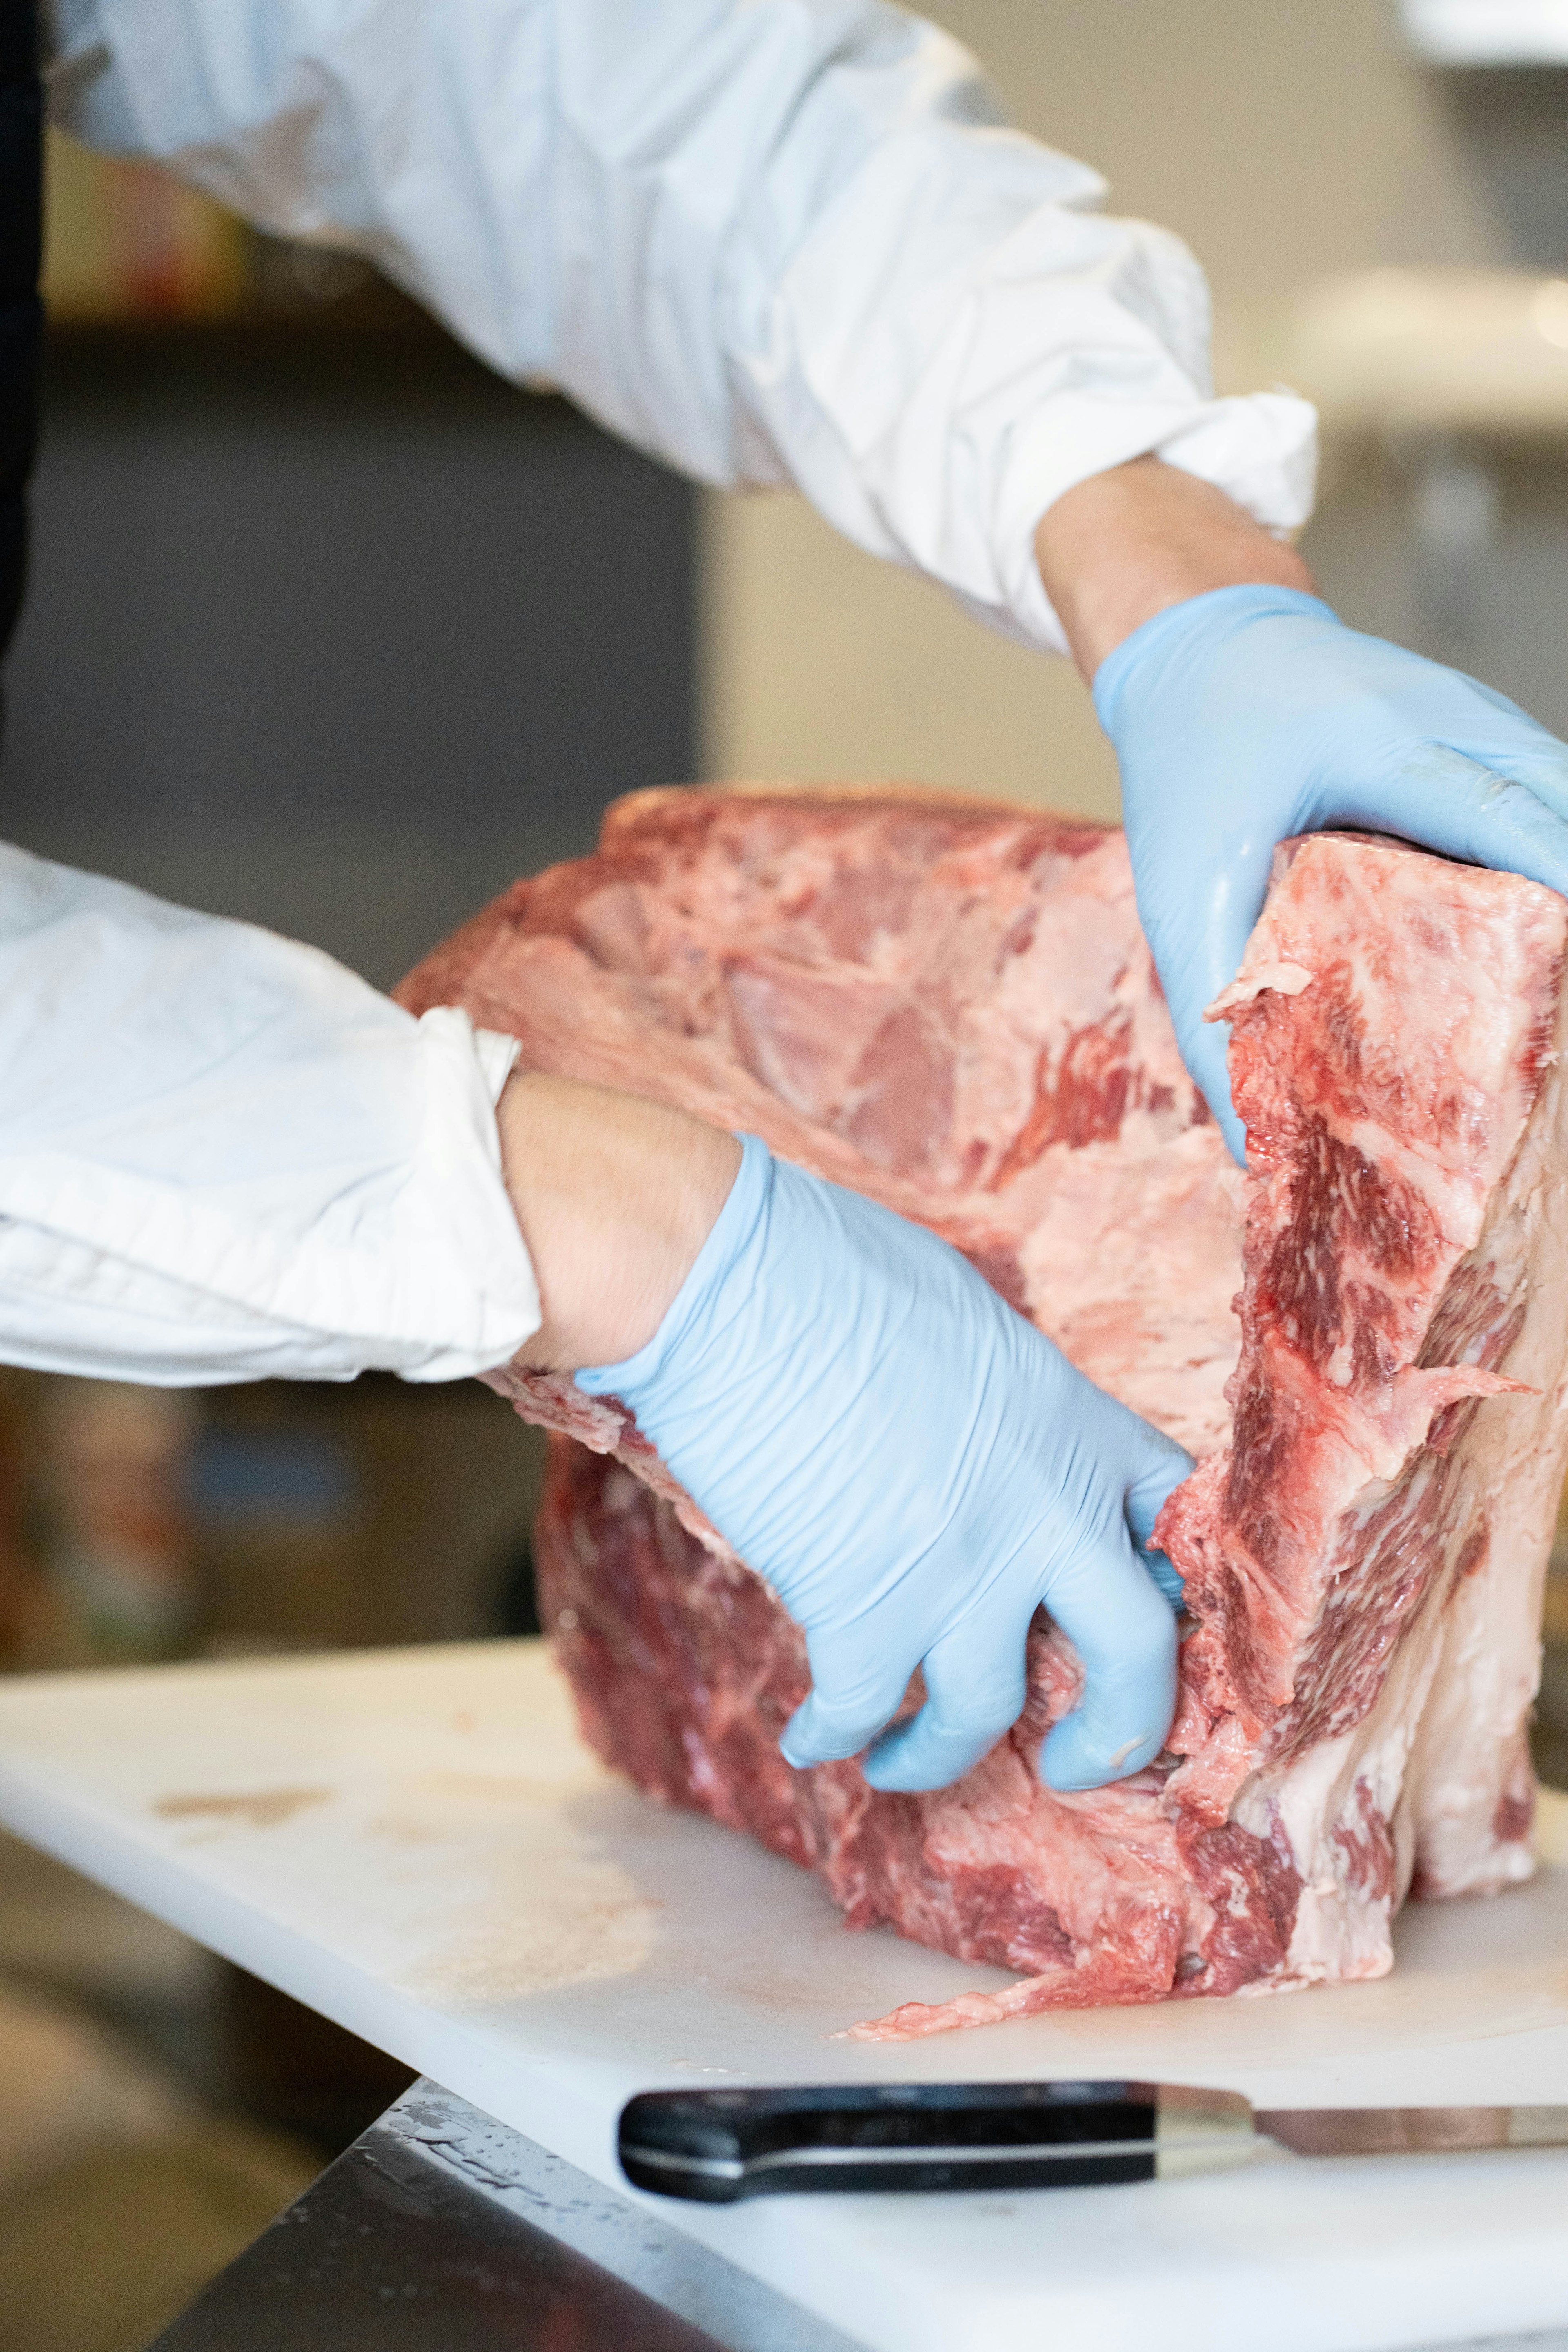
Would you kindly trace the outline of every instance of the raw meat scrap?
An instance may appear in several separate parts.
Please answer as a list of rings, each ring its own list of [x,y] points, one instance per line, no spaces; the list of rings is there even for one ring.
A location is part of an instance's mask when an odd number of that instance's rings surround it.
[[[655,1095],[739,1129],[942,1232],[1085,1370],[1201,1456],[1161,1522],[1194,1617],[1167,1754],[1133,1780],[1077,1797],[1046,1790],[1030,1760],[1042,1731],[1074,1700],[1077,1661],[1043,1614],[1031,1633],[1029,1706],[1016,1729],[956,1788],[919,1798],[870,1792],[854,1763],[793,1772],[774,1744],[806,1681],[802,1641],[765,1586],[730,1554],[615,1403],[515,1370],[492,1377],[524,1413],[560,1431],[538,1538],[543,1603],[592,1744],[657,1799],[702,1809],[819,1872],[849,1916],[1020,1974],[1006,1992],[901,2011],[862,2032],[911,2034],[1055,2006],[1269,1990],[1382,1974],[1402,1897],[1491,1891],[1529,1874],[1532,1784],[1524,1738],[1538,1668],[1541,1586],[1564,1456],[1568,1278],[1560,1048],[1567,906],[1551,891],[1368,838],[1319,835],[1287,847],[1226,1015],[1254,1172],[1236,1173],[1180,1062],[1138,922],[1120,833],[1012,808],[890,789],[862,793],[671,792],[635,796],[609,813],[598,854],[516,886],[415,971],[400,993],[416,1009],[448,1001],[521,1037],[530,1065]]]

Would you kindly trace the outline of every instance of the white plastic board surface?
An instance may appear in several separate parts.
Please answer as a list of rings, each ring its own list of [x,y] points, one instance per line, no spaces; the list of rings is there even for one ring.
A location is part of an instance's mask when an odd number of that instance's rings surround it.
[[[1564,1858],[1500,1900],[1411,1911],[1401,1927],[1399,1969],[1382,1983],[1293,1996],[1059,2014],[893,2047],[832,2040],[854,2020],[1005,1978],[876,1932],[852,1935],[812,1877],[703,1819],[657,1811],[601,1769],[576,1739],[568,1696],[538,1643],[512,1643],[28,1679],[0,1686],[0,1821],[611,2183],[617,2109],[636,2089],[707,2082],[1127,2075],[1234,2086],[1262,2105],[1568,2103],[1568,1799],[1546,1801],[1542,1845]],[[1046,2345],[1061,2352],[1366,2352],[1542,2329],[1568,2322],[1568,2156],[1544,2150],[1479,2158],[1260,2162],[1240,2175],[1131,2188],[980,2196],[776,2199],[723,2210],[659,2201],[658,2212],[868,2344],[914,2352]]]

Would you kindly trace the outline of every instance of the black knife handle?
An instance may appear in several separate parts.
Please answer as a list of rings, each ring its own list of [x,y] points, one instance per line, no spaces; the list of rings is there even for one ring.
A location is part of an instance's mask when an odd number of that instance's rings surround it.
[[[1153,2179],[1159,2092],[1145,2082],[1076,2082],[822,2086],[652,2093],[630,2100],[619,2119],[621,2168],[637,2188],[713,2203],[787,2191],[952,2190],[1107,2185]]]

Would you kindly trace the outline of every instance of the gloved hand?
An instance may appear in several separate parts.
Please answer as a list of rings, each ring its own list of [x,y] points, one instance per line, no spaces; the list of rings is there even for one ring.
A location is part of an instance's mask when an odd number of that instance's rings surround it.
[[[959,1779],[1017,1718],[1025,1701],[1026,1628],[1042,1601],[1076,1645],[1087,1676],[1081,1703],[1044,1741],[1044,1777],[1061,1790],[1089,1787],[1135,1772],[1160,1751],[1173,1710],[1180,1581],[1163,1555],[1139,1551],[1167,1494],[1192,1467],[1183,1450],[1089,1383],[948,1244],[875,1203],[774,1160],[752,1137],[726,1204],[652,1341],[626,1362],[575,1373],[580,1389],[620,1397],[673,1473],[805,1631],[814,1688],[784,1731],[783,1752],[797,1767],[855,1755],[885,1729],[921,1664],[929,1696],[917,1717],[877,1741],[867,1769],[877,1788],[932,1789]]]
[[[1226,1060],[1228,1024],[1204,1024],[1203,1008],[1234,980],[1264,898],[1276,845],[1300,833],[1342,825],[1388,833],[1453,857],[1519,874],[1568,894],[1568,749],[1506,698],[1462,674],[1346,627],[1317,596],[1275,586],[1234,586],[1197,595],[1147,620],[1104,659],[1094,678],[1095,709],[1118,754],[1140,913],[1173,1013],[1178,1045],[1240,1161],[1246,1139],[1231,1105]]]

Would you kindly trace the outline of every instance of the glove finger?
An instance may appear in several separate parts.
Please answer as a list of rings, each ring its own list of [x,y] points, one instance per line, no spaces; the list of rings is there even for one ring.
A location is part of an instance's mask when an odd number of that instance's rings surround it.
[[[1560,822],[1568,821],[1568,747],[1531,723],[1528,736],[1517,743],[1458,740],[1450,747],[1483,769],[1524,789]]]
[[[1247,841],[1215,847],[1197,892],[1167,905],[1158,873],[1140,877],[1140,909],[1185,1066],[1205,1098],[1237,1163],[1246,1166],[1245,1131],[1232,1104],[1227,1063],[1229,1024],[1205,1023],[1205,1008],[1235,980],[1266,897],[1276,841],[1266,826]],[[1191,856],[1184,853],[1175,863],[1184,874],[1191,871]]]
[[[841,1639],[836,1642],[807,1643],[814,1685],[785,1727],[778,1744],[786,1762],[798,1769],[852,1757],[863,1751],[899,1711],[917,1658],[859,1660]],[[877,1630],[887,1633],[880,1612],[876,1616]]]
[[[1035,1598],[1030,1592],[1024,1609],[979,1607],[931,1649],[922,1664],[928,1697],[917,1715],[888,1733],[873,1748],[864,1770],[870,1785],[881,1790],[918,1791],[942,1788],[962,1778],[994,1746],[1022,1714],[1026,1694],[1026,1640]]]
[[[1438,669],[1437,675],[1450,692],[1457,685],[1467,696],[1486,704],[1489,714],[1479,726],[1469,713],[1453,712],[1454,724],[1441,719],[1431,726],[1429,739],[1484,768],[1524,786],[1555,815],[1568,820],[1568,745],[1510,699],[1485,683],[1460,672]]]
[[[1173,1610],[1134,1552],[1127,1535],[1110,1535],[1054,1581],[1046,1595],[1047,1606],[1079,1654],[1086,1679],[1078,1708],[1053,1727],[1042,1746],[1039,1770],[1049,1786],[1063,1791],[1086,1790],[1127,1777],[1152,1761],[1161,1749],[1175,1707],[1178,1643]]]
[[[1568,758],[1559,764],[1542,756],[1519,759],[1520,775],[1487,765],[1443,744],[1429,744],[1412,753],[1370,787],[1349,784],[1331,791],[1321,822],[1357,824],[1396,834],[1439,853],[1500,870],[1516,872],[1568,896],[1568,821],[1550,801],[1568,805]]]

